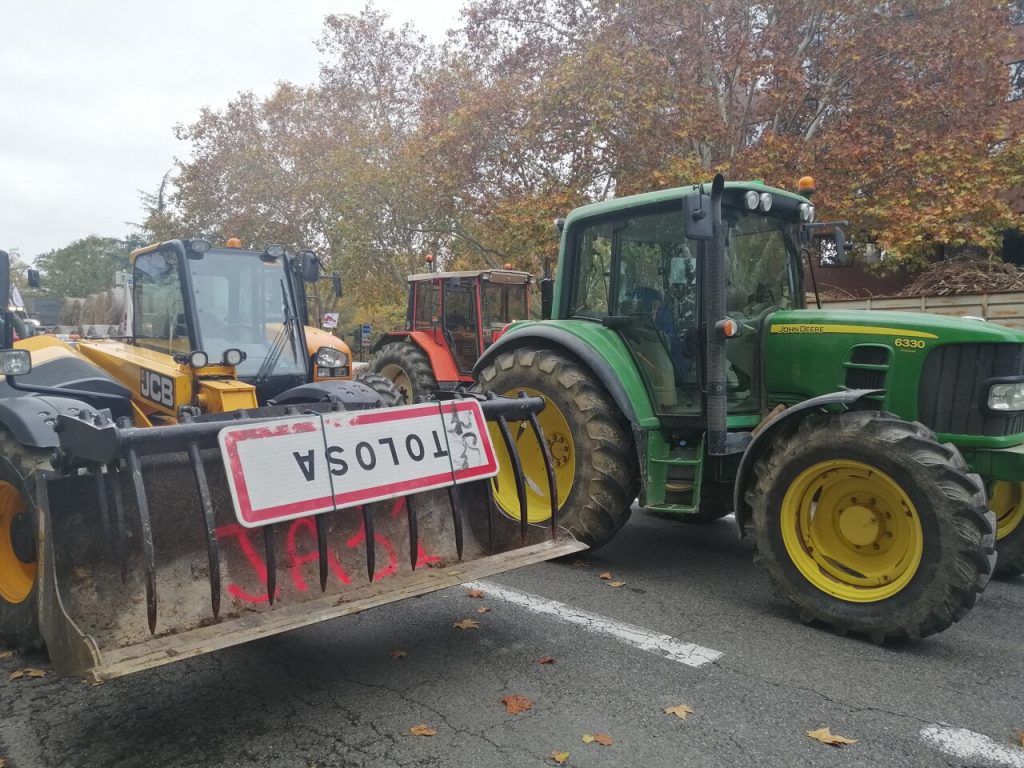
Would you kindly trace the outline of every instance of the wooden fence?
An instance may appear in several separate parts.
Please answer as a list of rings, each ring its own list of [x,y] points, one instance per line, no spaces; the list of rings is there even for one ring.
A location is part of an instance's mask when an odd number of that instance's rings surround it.
[[[822,309],[836,309],[916,311],[952,316],[967,316],[980,317],[989,321],[1017,328],[1024,329],[1024,292],[1005,292],[1000,293],[947,296],[893,297],[840,300],[822,300]],[[815,307],[813,295],[807,297],[807,307]]]

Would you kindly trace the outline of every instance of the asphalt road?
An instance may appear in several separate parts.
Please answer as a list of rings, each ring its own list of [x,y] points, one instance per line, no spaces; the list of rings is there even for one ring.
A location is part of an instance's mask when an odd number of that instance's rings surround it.
[[[552,751],[568,751],[568,766],[972,766],[1024,768],[1018,733],[1024,729],[1024,580],[993,582],[965,621],[921,643],[886,648],[802,625],[751,562],[750,544],[736,539],[731,520],[696,528],[638,513],[609,546],[579,562],[548,563],[495,577],[475,600],[460,587],[95,686],[53,676],[9,681],[7,672],[27,666],[48,667],[41,659],[13,657],[0,661],[0,756],[9,768],[44,766],[271,766],[281,768],[344,766],[553,766]],[[841,747],[825,746],[805,734],[824,725],[857,743]],[[501,698],[513,694],[529,698],[533,709],[508,715]],[[684,720],[663,711],[682,703],[694,711]],[[583,743],[583,735],[608,733],[613,744]],[[479,629],[458,630],[452,624],[468,617],[479,621]],[[431,738],[409,734],[418,723],[437,731]],[[604,571],[626,584],[616,588],[598,577]]]

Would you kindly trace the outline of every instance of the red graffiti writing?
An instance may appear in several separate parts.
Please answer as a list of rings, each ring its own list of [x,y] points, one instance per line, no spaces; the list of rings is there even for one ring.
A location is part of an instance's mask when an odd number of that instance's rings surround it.
[[[319,562],[316,526],[312,518],[298,518],[288,524],[285,540],[286,561],[291,585],[297,593],[307,593],[310,588],[306,572]],[[236,542],[259,583],[266,586],[268,577],[267,566],[251,536],[259,532],[234,523],[219,526],[215,531],[218,541]],[[398,573],[399,561],[395,546],[387,536],[375,531],[373,537],[377,563],[381,563],[373,575],[374,582]],[[267,593],[254,594],[235,582],[230,582],[226,587],[228,594],[238,600],[252,604],[268,603]],[[330,573],[344,586],[353,582],[331,546],[327,547],[327,562]],[[356,550],[366,547],[366,527],[361,524],[359,530],[343,542],[348,550]],[[418,543],[417,568],[441,561],[440,557],[426,552],[422,543]],[[394,520],[406,513],[404,499],[395,500],[389,513]],[[274,598],[279,598],[282,588],[278,585]]]

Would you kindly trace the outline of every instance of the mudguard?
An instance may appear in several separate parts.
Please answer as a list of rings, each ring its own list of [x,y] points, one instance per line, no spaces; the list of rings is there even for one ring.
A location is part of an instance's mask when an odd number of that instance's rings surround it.
[[[23,445],[36,448],[55,448],[59,445],[58,436],[54,428],[60,415],[75,417],[82,411],[96,411],[94,407],[87,403],[77,399],[26,393],[22,395],[0,399],[0,425],[9,430],[16,440]]]
[[[368,386],[355,380],[326,380],[302,385],[286,390],[267,402],[271,405],[295,405],[313,403],[338,403],[346,410],[373,408],[388,405],[378,393]]]
[[[487,349],[477,362],[472,371],[474,378],[500,354],[526,346],[534,346],[538,340],[545,342],[544,346],[551,348],[561,347],[576,357],[591,370],[612,397],[621,411],[631,423],[637,423],[639,419],[635,405],[622,381],[622,373],[618,372],[584,340],[577,336],[560,328],[543,324],[531,324],[523,328],[523,332],[517,334],[515,328],[503,335]],[[641,390],[643,385],[637,382]]]
[[[747,447],[740,462],[734,486],[734,499],[735,519],[741,537],[745,535],[745,526],[751,512],[745,500],[745,490],[752,479],[753,471],[757,461],[771,446],[775,437],[784,425],[788,426],[798,421],[809,411],[825,409],[829,406],[840,405],[845,408],[869,396],[880,394],[881,390],[860,390],[841,391],[815,397],[789,407],[763,424],[760,430]]]

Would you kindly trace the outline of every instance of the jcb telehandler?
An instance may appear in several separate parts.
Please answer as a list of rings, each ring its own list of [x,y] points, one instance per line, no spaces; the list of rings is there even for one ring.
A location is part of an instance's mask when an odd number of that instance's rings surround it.
[[[540,396],[548,403],[540,418],[556,470],[560,520],[579,538],[595,546],[608,541],[627,520],[634,498],[650,510],[691,521],[712,520],[734,511],[739,531],[754,536],[758,561],[804,619],[863,634],[876,641],[937,633],[968,613],[994,570],[997,530],[1000,571],[1012,574],[1024,571],[1024,334],[998,325],[923,314],[807,310],[800,250],[819,226],[810,198],[755,182],[725,183],[719,175],[714,182],[611,200],[574,210],[564,222],[556,278],[541,285],[544,320],[515,324],[483,354],[474,371],[485,391]],[[528,478],[528,521],[542,523],[551,509],[540,452],[526,444],[519,445]],[[497,503],[511,517],[519,515],[512,478],[500,473],[493,484]],[[842,249],[842,229],[829,225]]]
[[[213,248],[202,240],[173,240],[132,253],[134,319],[128,339],[81,341],[75,348],[49,336],[11,343],[11,318],[5,315],[0,346],[0,601],[0,643],[30,648],[45,645],[58,672],[100,679],[111,678],[579,550],[586,546],[565,535],[555,520],[545,528],[510,525],[491,508],[486,479],[499,470],[486,423],[494,423],[513,460],[518,455],[508,422],[520,422],[544,444],[535,414],[544,406],[540,398],[459,397],[401,408],[393,385],[377,375],[349,381],[346,360],[335,347],[310,348],[300,322],[303,284],[319,276],[313,253],[292,257],[277,245],[258,251]],[[9,274],[6,253],[0,257],[0,295],[6,295]]]

